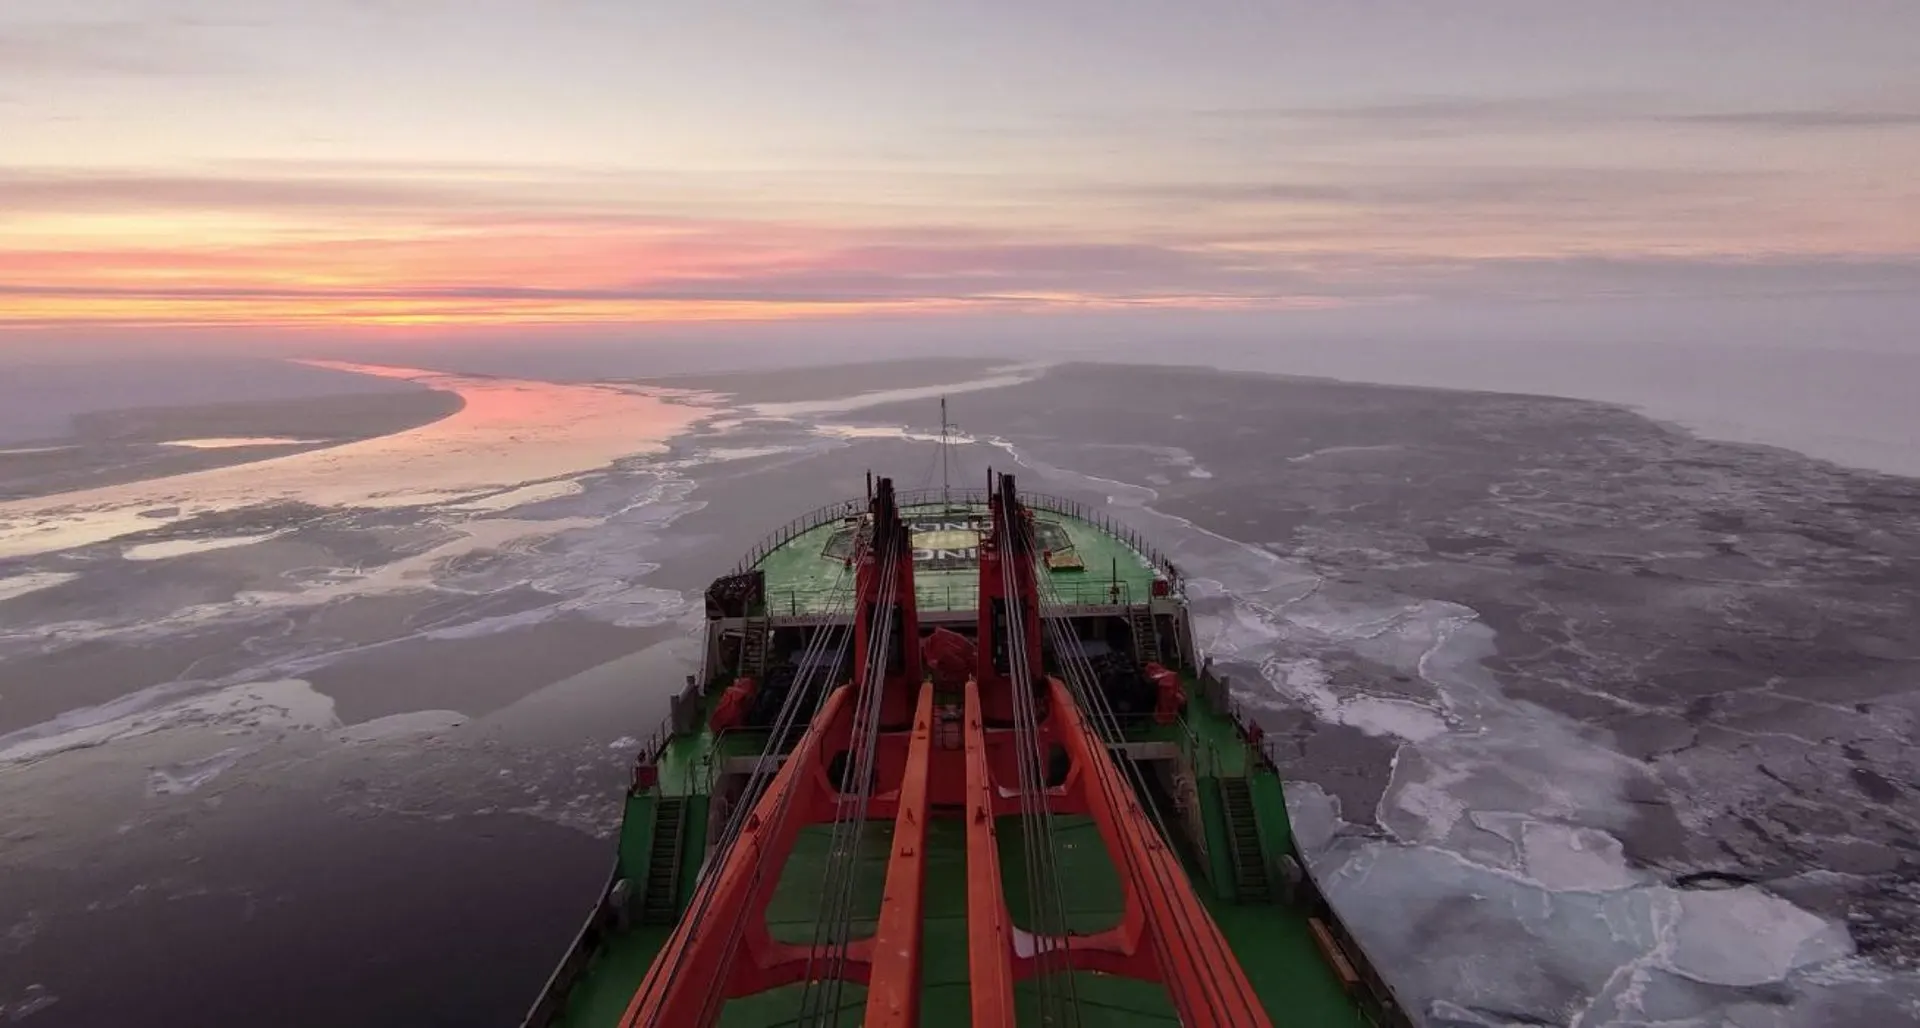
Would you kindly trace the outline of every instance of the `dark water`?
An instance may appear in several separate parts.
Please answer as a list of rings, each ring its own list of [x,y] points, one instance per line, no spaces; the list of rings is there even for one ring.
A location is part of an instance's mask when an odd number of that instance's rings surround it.
[[[66,433],[74,417],[95,412],[154,407],[176,407],[237,401],[261,402],[353,393],[405,391],[416,387],[390,380],[344,374],[279,360],[214,357],[167,359],[120,355],[111,360],[62,360],[44,355],[0,354],[0,446],[23,441],[54,438]]]
[[[1920,771],[1906,742],[1920,726],[1920,485],[1757,449],[1703,443],[1601,404],[1182,372],[1076,366],[1009,388],[953,396],[961,482],[1009,469],[1028,487],[1101,503],[1156,541],[1192,579],[1203,637],[1274,734],[1289,741],[1295,817],[1325,886],[1430,1023],[1882,1025],[1914,1022]],[[98,601],[73,593],[93,575],[163,607],[169,595],[197,601],[301,560],[394,561],[433,545],[408,534],[409,513],[315,516],[276,550],[195,555],[134,579],[105,557],[15,560],[0,575],[73,568],[76,581],[0,604],[0,718],[16,695],[44,708],[57,676],[97,676],[84,705],[170,683],[220,705],[130,725],[0,769],[0,1007],[28,1026],[91,1025],[137,1013],[146,1024],[511,1025],[534,995],[604,877],[623,766],[685,671],[699,617],[687,600],[761,534],[803,510],[861,493],[868,468],[892,472],[904,489],[939,483],[934,447],[887,429],[935,430],[937,408],[921,399],[887,406],[721,418],[676,441],[672,451],[580,478],[582,490],[500,516],[596,521],[436,567],[432,591],[359,595],[255,618],[240,610],[148,634],[85,625]],[[819,396],[778,378],[739,381],[736,402]],[[180,654],[141,671],[143,651]],[[246,682],[307,682],[246,693]]]

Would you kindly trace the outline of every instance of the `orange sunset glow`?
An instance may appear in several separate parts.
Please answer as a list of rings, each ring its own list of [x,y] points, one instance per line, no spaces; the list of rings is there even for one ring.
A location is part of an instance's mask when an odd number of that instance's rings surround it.
[[[1920,0],[0,0],[0,1028],[487,1028],[1496,1028],[1920,1028]]]
[[[0,13],[0,140],[0,330],[295,329],[599,325],[1097,310],[1295,310],[1466,297],[1614,296],[1640,289],[1769,289],[1804,272],[1828,288],[1876,288],[1920,254],[1920,204],[1908,170],[1920,161],[1920,117],[1909,114],[1911,67],[1845,18],[1746,25],[1751,37],[1706,56],[1651,28],[1634,40],[1591,38],[1636,22],[1571,14],[1492,26],[1472,38],[1506,57],[1490,66],[1465,49],[1402,50],[1421,30],[1305,9],[1174,27],[1138,11],[1078,20],[1034,11],[1011,37],[933,9],[864,14],[858,30],[692,9],[665,20],[599,6],[559,16],[526,2],[462,12],[457,33],[430,6],[291,3],[250,21],[215,3],[191,19],[144,8]],[[1787,83],[1771,54],[1809,47],[1848,56]],[[1148,64],[1117,45],[1135,32],[1159,42]]]

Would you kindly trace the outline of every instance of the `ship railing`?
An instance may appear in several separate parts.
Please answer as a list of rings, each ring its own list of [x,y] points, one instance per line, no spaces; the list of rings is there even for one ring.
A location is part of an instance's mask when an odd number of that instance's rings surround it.
[[[1235,696],[1228,676],[1216,674],[1210,657],[1203,664],[1197,677],[1198,693],[1197,700],[1216,713],[1227,717],[1234,723],[1239,734],[1256,754],[1257,764],[1265,769],[1277,772],[1283,763],[1281,745],[1283,740],[1268,737],[1257,715]]]
[[[640,750],[641,758],[647,762],[657,762],[663,755],[667,745],[673,735],[673,725],[671,717],[665,717],[643,744]]]
[[[1131,739],[1137,734],[1155,734],[1158,728],[1162,727],[1153,713],[1120,713],[1116,712],[1109,715],[1110,719],[1117,727],[1122,741]]]
[[[755,544],[734,568],[736,574],[750,570],[770,553],[800,535],[826,524],[861,515],[866,508],[859,500],[849,500],[816,508],[791,520]]]
[[[1140,735],[1159,737],[1160,741],[1170,741],[1181,750],[1196,774],[1210,774],[1219,762],[1212,742],[1202,739],[1184,716],[1176,717],[1171,724],[1162,724],[1157,713],[1116,713],[1110,716],[1120,731],[1121,741],[1131,740]],[[1171,741],[1164,738],[1165,730],[1171,728],[1174,737]]]
[[[686,678],[684,688],[670,701],[669,710],[640,748],[638,758],[641,763],[658,762],[674,735],[690,730],[698,715],[701,698],[701,688],[695,676],[690,674]]]
[[[1222,756],[1220,743],[1197,732],[1183,715],[1177,723],[1183,745],[1186,749],[1195,774],[1204,777],[1239,777],[1263,769],[1277,772],[1281,762],[1280,740],[1266,736],[1258,721],[1238,701],[1229,701],[1224,712],[1235,724],[1241,741],[1232,745],[1251,752],[1252,760],[1245,770],[1228,773],[1229,762]],[[1230,765],[1237,768],[1242,766],[1237,760]]]
[[[657,777],[648,777],[645,773],[651,774],[657,771],[667,745],[673,734],[673,721],[670,715],[664,719],[640,746],[633,759],[631,769],[633,777],[629,787],[632,794],[637,794],[657,783]]]
[[[757,757],[765,756],[771,728],[764,725],[745,724],[712,732],[711,740],[708,752],[713,756],[716,774],[730,761],[740,756]],[[788,755],[798,746],[803,730],[792,733],[775,755],[782,758]],[[749,748],[736,753],[732,752],[732,741],[741,738],[751,739]]]
[[[1229,696],[1226,702],[1226,713],[1232,720],[1248,748],[1253,752],[1256,767],[1249,769],[1249,773],[1262,769],[1278,773],[1283,761],[1281,747],[1283,740],[1268,736],[1257,716],[1237,700]]]
[[[1069,498],[1022,491],[1020,501],[1032,510],[1072,517],[1092,524],[1125,543],[1157,571],[1164,572],[1175,594],[1184,593],[1184,580],[1171,561],[1133,528],[1113,518],[1099,507]],[[800,535],[826,524],[861,515],[866,508],[861,500],[849,500],[821,506],[796,517],[755,544],[735,566],[736,574],[750,570],[773,551]],[[989,502],[989,493],[982,489],[943,490],[931,489],[896,492],[896,502],[901,507],[925,506],[949,501],[957,505],[984,506]]]
[[[723,807],[730,802],[716,791],[716,780],[725,762],[724,755],[717,759],[715,755],[723,755],[726,751],[727,737],[736,729],[724,729],[713,733],[703,764],[703,793],[710,797],[710,802]],[[716,817],[728,816],[716,807],[711,816]]]
[[[1134,602],[1133,590],[1127,582],[1108,580],[1054,581],[1048,600],[1049,607],[1075,607],[1128,606]],[[924,612],[946,612],[978,609],[978,581],[920,581],[916,583],[915,598],[916,610]],[[836,598],[844,598],[844,590],[821,588],[770,590],[766,597],[768,615],[775,617],[820,614],[836,607]]]
[[[1183,750],[1193,773],[1200,777],[1217,776],[1219,757],[1212,741],[1202,738],[1186,717],[1182,715],[1176,718],[1172,725],[1177,737],[1177,743]],[[1154,719],[1155,715],[1135,715]]]

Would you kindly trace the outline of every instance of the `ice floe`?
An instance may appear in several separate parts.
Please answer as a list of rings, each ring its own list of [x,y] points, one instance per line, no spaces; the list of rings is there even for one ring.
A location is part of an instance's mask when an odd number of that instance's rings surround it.
[[[1419,741],[1433,738],[1450,730],[1444,718],[1435,710],[1409,700],[1368,695],[1363,693],[1343,695],[1332,686],[1324,666],[1309,658],[1274,658],[1262,665],[1263,677],[1275,691],[1271,698],[1257,694],[1245,698],[1255,705],[1271,707],[1308,707],[1320,720],[1346,725],[1372,735]]]
[[[705,464],[756,459],[783,455],[795,452],[796,447],[767,445],[763,446],[721,447],[702,449],[691,461],[696,464]]]
[[[1064,470],[1009,442],[994,442],[1051,486],[1095,491],[1116,515],[1146,531],[1185,572],[1201,645],[1219,659],[1260,668],[1260,683],[1236,682],[1246,703],[1303,707],[1320,719],[1398,740],[1397,755],[1374,818],[1387,834],[1347,826],[1333,796],[1306,783],[1288,782],[1288,802],[1299,842],[1320,884],[1367,949],[1417,1015],[1430,1025],[1566,1024],[1579,1026],[1765,1024],[1791,1028],[1821,1024],[1821,1012],[1699,990],[1767,986],[1837,966],[1854,951],[1847,929],[1756,887],[1711,891],[1678,891],[1628,863],[1618,836],[1633,820],[1624,787],[1645,767],[1604,746],[1563,715],[1507,696],[1480,662],[1493,654],[1493,633],[1472,610],[1453,603],[1404,597],[1334,597],[1312,569],[1152,509],[1153,488]],[[1334,683],[1321,656],[1360,657],[1402,672],[1415,696],[1377,695]]]
[[[664,548],[679,545],[665,534],[670,524],[705,504],[688,498],[694,487],[677,460],[661,460],[592,477],[578,494],[560,498],[573,515],[545,520],[437,507],[415,526],[436,534],[413,533],[415,552],[349,565],[311,564],[275,573],[284,555],[263,555],[265,562],[237,570],[256,584],[221,599],[186,603],[159,611],[143,607],[90,610],[67,620],[0,629],[0,644],[36,649],[94,639],[128,644],[219,624],[267,621],[291,611],[372,595],[428,591],[475,597],[508,590],[532,590],[552,596],[551,603],[422,624],[405,635],[360,645],[348,643],[317,651],[307,646],[261,652],[256,677],[298,677],[347,655],[411,639],[473,638],[542,623],[562,615],[577,615],[634,628],[670,622],[689,608],[685,595],[640,581],[655,568]],[[300,557],[304,538],[297,529],[279,533]],[[34,579],[37,588],[56,583],[51,579]]]
[[[186,761],[154,769],[149,773],[148,792],[153,795],[177,795],[191,793],[215,779],[256,750],[242,747],[231,747],[204,758]]]
[[[175,539],[134,545],[121,552],[125,560],[141,561],[159,560],[199,553],[249,545],[274,538],[281,533]]]
[[[543,521],[502,518],[467,520],[446,526],[452,537],[428,550],[369,569],[335,569],[331,581],[288,592],[250,591],[237,598],[253,605],[313,605],[355,596],[436,587],[436,569],[447,562],[472,553],[521,549],[561,532],[598,525],[602,521],[592,518],[567,518]]]
[[[31,762],[65,752],[93,747],[176,729],[205,729],[231,735],[285,732],[323,732],[338,742],[367,743],[445,732],[468,722],[467,715],[452,710],[425,710],[400,713],[341,727],[332,700],[300,679],[249,682],[200,692],[185,684],[151,688],[98,707],[70,711],[46,723],[0,736],[0,766]],[[236,745],[205,755],[150,769],[147,788],[151,795],[176,795],[194,792],[260,749],[260,745]]]
[[[8,600],[62,584],[78,577],[78,573],[68,572],[32,572],[27,574],[4,577],[0,577],[0,601]]]
[[[1398,444],[1379,444],[1377,445],[1346,445],[1326,447],[1291,457],[1286,458],[1287,462],[1297,463],[1311,461],[1321,457],[1346,454],[1394,452],[1404,449]]]
[[[1752,886],[1726,890],[1687,891],[1678,895],[1679,917],[1674,929],[1674,943],[1665,963],[1668,969],[1698,981],[1726,985],[1755,985],[1782,980],[1789,972],[1802,966],[1850,956],[1854,949],[1846,930]]]
[[[51,992],[42,983],[34,983],[26,986],[21,995],[11,999],[0,997],[0,1016],[10,1023],[22,1023],[29,1017],[54,1005],[59,997]]]
[[[1557,891],[1609,891],[1627,888],[1643,881],[1643,876],[1634,873],[1628,866],[1619,840],[1610,834],[1600,830],[1523,819],[1520,828],[1520,851],[1526,874],[1545,888]]]
[[[67,712],[50,721],[0,736],[0,765],[32,761],[70,750],[90,747],[177,727],[198,727],[229,731],[295,731],[327,729],[336,724],[332,699],[314,690],[305,680],[291,679],[245,683],[185,697],[197,686],[185,682],[152,687],[100,706]]]
[[[938,444],[943,441],[939,433],[916,430],[907,426],[832,424],[814,425],[815,433],[832,438],[849,440],[866,439],[890,439]],[[966,445],[977,441],[970,437],[951,431],[945,441],[952,445]]]
[[[441,733],[459,727],[467,722],[467,716],[457,711],[445,710],[421,710],[385,716],[342,728],[333,732],[332,737],[341,741],[359,743],[385,741],[398,738]]]
[[[937,398],[955,394],[1018,385],[1038,379],[1051,364],[1033,363],[993,369],[995,373],[984,377],[940,385],[876,391],[831,399],[756,404],[748,408],[761,417],[796,417],[824,413],[837,413],[885,404]]]
[[[530,504],[580,495],[585,489],[578,481],[570,480],[534,483],[505,491],[446,505],[444,509],[465,511],[498,512]]]
[[[313,445],[326,442],[326,439],[305,439],[281,437],[215,437],[163,441],[159,445],[195,449],[223,449],[259,446],[282,446]]]

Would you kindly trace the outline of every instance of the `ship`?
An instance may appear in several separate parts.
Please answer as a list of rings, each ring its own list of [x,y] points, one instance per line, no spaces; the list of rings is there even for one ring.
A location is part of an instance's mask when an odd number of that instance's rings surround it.
[[[780,526],[706,589],[703,656],[673,693],[665,721],[634,757],[611,873],[598,900],[524,1019],[523,1028],[773,1028],[777,1026],[1235,1026],[1239,1028],[1398,1028],[1412,1021],[1322,891],[1293,837],[1276,748],[1197,644],[1182,573],[1138,533],[1091,504],[1019,490],[1014,475],[988,473],[984,490],[951,488],[942,401],[942,486],[909,491],[869,472],[865,496],[810,511]]]

